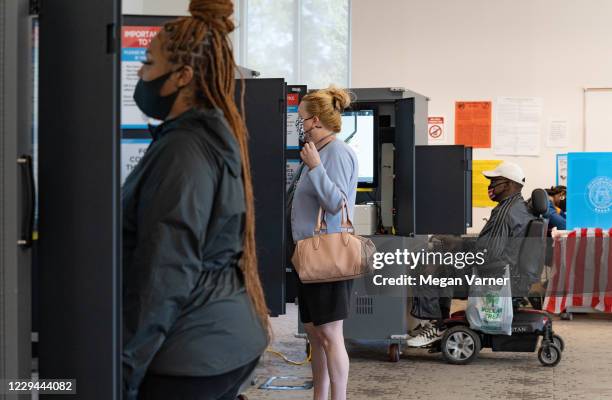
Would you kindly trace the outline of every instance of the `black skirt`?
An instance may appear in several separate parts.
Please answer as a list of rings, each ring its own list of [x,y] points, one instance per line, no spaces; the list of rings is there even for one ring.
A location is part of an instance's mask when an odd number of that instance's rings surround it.
[[[336,321],[346,319],[349,313],[351,301],[351,296],[353,281],[349,280],[333,282],[304,284],[298,279],[298,300],[300,319],[302,323],[312,323],[317,326]]]

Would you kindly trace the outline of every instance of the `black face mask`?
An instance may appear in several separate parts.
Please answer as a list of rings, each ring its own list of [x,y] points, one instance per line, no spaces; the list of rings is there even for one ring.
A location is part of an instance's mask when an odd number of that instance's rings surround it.
[[[502,193],[497,193],[496,188],[508,183],[508,181],[503,181],[499,182],[491,182],[488,187],[488,195],[491,201],[499,202],[498,199],[501,194]]]
[[[563,199],[559,201],[559,207],[564,213],[566,210],[566,200],[564,197]]]
[[[136,86],[134,94],[134,100],[141,111],[146,115],[152,118],[160,120],[165,120],[171,110],[180,91],[180,88],[173,93],[167,96],[161,96],[160,91],[164,84],[175,71],[170,71],[170,72],[150,81],[139,80]]]

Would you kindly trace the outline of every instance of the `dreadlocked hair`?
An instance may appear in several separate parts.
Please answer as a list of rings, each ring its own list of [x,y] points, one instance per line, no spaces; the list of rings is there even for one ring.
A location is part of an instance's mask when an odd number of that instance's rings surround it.
[[[231,43],[228,36],[234,29],[234,24],[230,18],[233,13],[233,4],[231,0],[192,0],[188,8],[192,16],[179,18],[165,24],[160,38],[171,63],[191,66],[195,74],[190,89],[193,93],[193,106],[208,108],[212,107],[220,109],[223,113],[239,146],[242,163],[242,174],[246,205],[246,213],[243,254],[240,263],[247,292],[259,318],[269,335],[271,334],[267,307],[258,271],[255,242],[254,199],[248,145],[248,134],[242,113],[238,108],[234,100],[235,90],[235,72],[237,68],[233,55]],[[244,83],[241,79],[242,104],[240,109],[244,110]]]

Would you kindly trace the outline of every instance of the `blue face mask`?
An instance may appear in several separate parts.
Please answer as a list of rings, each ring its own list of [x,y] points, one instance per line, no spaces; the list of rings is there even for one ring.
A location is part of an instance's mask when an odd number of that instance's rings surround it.
[[[134,97],[135,102],[142,112],[149,117],[160,120],[165,120],[171,110],[180,91],[180,88],[173,93],[167,96],[161,96],[160,92],[163,86],[175,70],[167,73],[159,77],[149,81],[139,80],[135,88]]]

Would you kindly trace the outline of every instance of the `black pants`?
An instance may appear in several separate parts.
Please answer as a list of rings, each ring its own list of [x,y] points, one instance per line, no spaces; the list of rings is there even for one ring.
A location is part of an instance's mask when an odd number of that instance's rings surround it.
[[[139,390],[138,400],[235,400],[242,384],[250,375],[255,368],[259,359],[258,359],[242,367],[221,375],[205,377],[182,377],[162,375],[151,375],[147,374]]]
[[[442,321],[449,318],[452,298],[446,297],[435,297],[432,296],[428,297],[414,297],[412,304],[411,315],[416,318],[426,320],[431,320]]]

